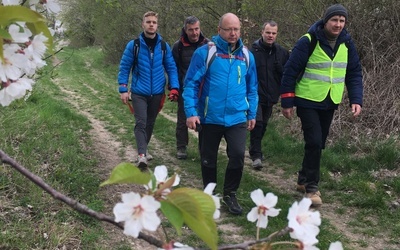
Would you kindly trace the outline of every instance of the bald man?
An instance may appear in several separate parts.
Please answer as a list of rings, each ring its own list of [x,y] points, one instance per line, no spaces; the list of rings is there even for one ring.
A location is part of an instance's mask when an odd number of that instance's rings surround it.
[[[218,35],[212,37],[212,42],[197,49],[193,55],[185,78],[183,95],[185,112],[187,119],[186,125],[191,129],[202,128],[199,132],[199,148],[201,160],[202,179],[205,188],[209,183],[217,183],[217,159],[220,142],[223,136],[227,144],[227,154],[229,161],[226,169],[223,190],[223,200],[229,212],[236,215],[242,214],[242,209],[237,200],[236,194],[240,184],[243,170],[247,130],[254,129],[258,101],[256,68],[253,55],[245,48],[241,39],[241,23],[238,17],[230,12],[221,17],[218,27]],[[207,55],[216,51],[212,60],[208,64]]]

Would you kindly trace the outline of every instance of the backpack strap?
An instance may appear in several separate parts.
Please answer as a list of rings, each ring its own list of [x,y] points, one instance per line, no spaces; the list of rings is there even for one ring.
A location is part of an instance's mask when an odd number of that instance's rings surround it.
[[[208,50],[206,62],[206,71],[207,71],[209,67],[214,60],[217,53],[216,52],[217,50],[214,42],[208,42]]]
[[[135,69],[138,63],[138,56],[140,45],[140,39],[138,38],[136,39],[134,39],[134,45],[133,54],[134,62],[132,68]]]

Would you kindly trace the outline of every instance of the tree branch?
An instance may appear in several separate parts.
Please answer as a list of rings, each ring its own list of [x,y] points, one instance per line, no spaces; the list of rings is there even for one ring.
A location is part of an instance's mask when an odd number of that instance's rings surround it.
[[[77,201],[70,198],[54,189],[50,186],[42,179],[31,172],[22,166],[0,149],[0,158],[2,162],[8,164],[45,191],[50,194],[54,198],[63,202],[75,210],[79,212],[90,216],[98,220],[107,222],[121,229],[125,229],[124,228],[123,224],[115,222],[113,217],[95,211],[82,204]],[[158,247],[162,247],[163,243],[159,240],[149,235],[144,234],[140,232],[139,237],[149,243]]]

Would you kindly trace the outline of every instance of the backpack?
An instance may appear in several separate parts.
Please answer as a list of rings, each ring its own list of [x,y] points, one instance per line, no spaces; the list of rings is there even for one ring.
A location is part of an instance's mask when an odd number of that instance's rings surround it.
[[[134,70],[138,62],[138,56],[140,45],[140,39],[138,38],[136,39],[134,39],[134,48],[133,53],[134,59],[134,63],[132,67]],[[164,61],[164,57],[166,53],[166,42],[163,40],[161,40],[162,57]]]

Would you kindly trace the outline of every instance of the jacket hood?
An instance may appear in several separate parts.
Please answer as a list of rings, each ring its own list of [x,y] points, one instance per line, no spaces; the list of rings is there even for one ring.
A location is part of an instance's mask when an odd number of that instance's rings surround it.
[[[220,49],[225,53],[228,54],[232,52],[231,49],[231,44],[230,44],[226,41],[219,35],[217,35],[212,37],[212,41],[216,44],[216,46]],[[236,44],[237,46],[235,50],[235,53],[244,46],[242,41],[241,38],[239,38]]]

